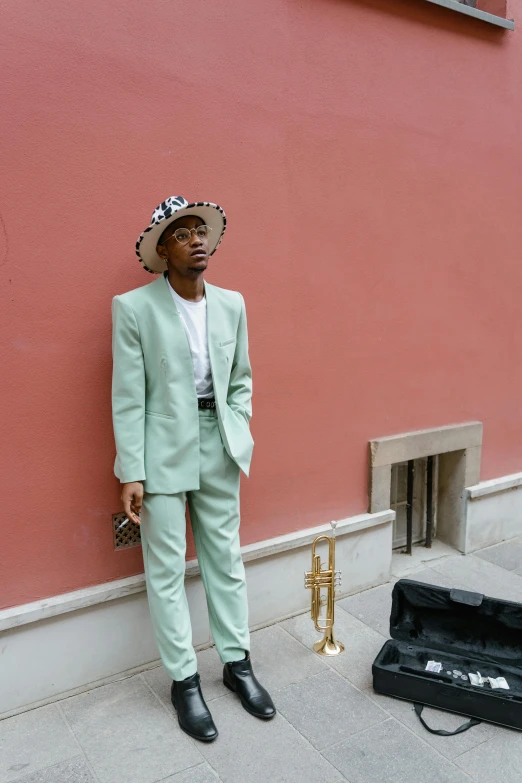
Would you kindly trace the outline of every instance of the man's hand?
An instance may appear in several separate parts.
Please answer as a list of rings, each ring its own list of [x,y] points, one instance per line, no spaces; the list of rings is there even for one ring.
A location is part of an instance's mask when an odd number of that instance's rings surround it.
[[[123,484],[122,494],[121,498],[124,510],[128,518],[139,526],[140,522],[139,515],[141,511],[144,491],[142,482],[132,482]]]

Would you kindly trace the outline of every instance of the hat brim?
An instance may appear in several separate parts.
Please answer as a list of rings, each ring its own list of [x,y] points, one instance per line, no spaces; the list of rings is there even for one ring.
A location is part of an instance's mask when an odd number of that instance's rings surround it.
[[[219,205],[208,202],[194,202],[175,210],[170,217],[148,226],[138,239],[136,246],[136,253],[140,262],[145,270],[149,272],[159,274],[167,269],[167,264],[158,254],[156,249],[159,238],[165,229],[173,222],[183,216],[195,216],[201,218],[212,230],[209,237],[209,256],[214,253],[221,241],[226,227],[226,217],[224,211]]]

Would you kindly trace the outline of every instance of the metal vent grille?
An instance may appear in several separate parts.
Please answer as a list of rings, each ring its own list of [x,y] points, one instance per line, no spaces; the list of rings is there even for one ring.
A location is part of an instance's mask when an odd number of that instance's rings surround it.
[[[114,546],[115,550],[141,545],[140,527],[130,520],[120,527],[127,518],[125,512],[112,515]]]

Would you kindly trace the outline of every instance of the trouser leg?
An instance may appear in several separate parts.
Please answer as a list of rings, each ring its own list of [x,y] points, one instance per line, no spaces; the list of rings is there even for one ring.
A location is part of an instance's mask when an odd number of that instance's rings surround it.
[[[181,680],[197,672],[197,660],[192,644],[192,632],[189,611],[184,582],[185,575],[186,535],[186,493],[167,495],[145,493],[141,516],[141,533],[147,590],[151,620],[162,663],[172,679]]]
[[[240,478],[238,466],[227,454],[222,442],[215,413],[211,411],[200,411],[200,489],[187,493],[191,521],[201,574],[208,606],[210,627],[222,663],[242,659],[250,647],[247,594],[244,565],[241,557],[239,532],[240,520],[239,497]]]

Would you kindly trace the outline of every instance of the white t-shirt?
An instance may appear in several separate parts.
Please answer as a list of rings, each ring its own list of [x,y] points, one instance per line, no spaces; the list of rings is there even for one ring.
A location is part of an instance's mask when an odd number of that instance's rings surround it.
[[[206,296],[199,302],[190,302],[178,295],[166,277],[167,283],[181,318],[188,341],[192,357],[197,396],[205,398],[212,397],[214,392],[208,348],[207,329],[207,307]]]

